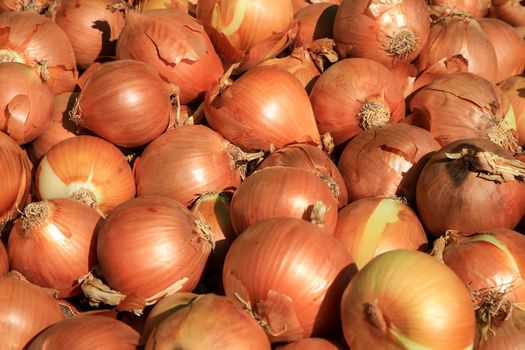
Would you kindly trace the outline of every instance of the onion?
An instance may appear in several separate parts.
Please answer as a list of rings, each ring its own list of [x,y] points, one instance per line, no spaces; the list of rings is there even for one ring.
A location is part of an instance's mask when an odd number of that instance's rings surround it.
[[[358,269],[362,269],[372,258],[385,252],[397,249],[404,249],[425,250],[428,242],[424,229],[416,214],[401,200],[397,198],[373,197],[367,197],[355,201],[339,211],[337,227],[334,235],[352,255]]]
[[[246,151],[263,150],[269,150],[273,147],[279,148],[292,143],[305,143],[320,144],[320,137],[316,125],[311,105],[306,92],[298,80],[290,73],[280,68],[271,66],[259,66],[251,69],[233,83],[227,80],[222,80],[208,91],[204,104],[204,109],[207,121],[212,128],[222,134],[231,142]]]
[[[89,272],[96,262],[95,240],[94,235],[95,227],[100,217],[96,210],[75,200],[58,198],[47,201],[30,203],[25,207],[21,218],[16,221],[14,226],[10,233],[7,247],[10,261],[11,268],[20,272],[26,277],[28,281],[45,288],[57,289],[59,299],[77,295],[81,293],[77,280]],[[34,260],[41,260],[39,264]]]
[[[0,315],[0,343],[5,350],[18,350],[25,349],[26,344],[36,335],[41,331],[49,326],[62,320],[64,316],[57,301],[43,289],[18,279],[10,277],[0,277],[0,308],[2,312]]]
[[[352,280],[343,294],[341,305],[341,313],[344,336],[352,350],[373,349],[472,349],[475,336],[475,323],[474,310],[467,290],[452,270],[422,252],[401,249],[384,253],[371,260]]]
[[[3,35],[0,44],[0,62],[17,62],[26,64],[32,67],[39,65],[48,84],[54,94],[73,91],[78,77],[74,53],[69,39],[63,30],[56,24],[43,16],[34,13],[16,12],[7,12],[0,15],[0,31]]]
[[[149,66],[142,62],[131,60],[119,60],[101,65],[93,74],[80,94],[71,117],[74,122],[119,146],[130,147],[140,146],[150,142],[161,134],[168,126],[171,111],[170,96],[173,92],[173,87],[162,81],[156,72]]]
[[[274,166],[283,166],[299,168],[307,170],[321,178],[329,187],[337,199],[339,209],[348,203],[348,196],[344,180],[334,162],[319,148],[308,144],[295,144],[279,149],[268,156],[258,167],[259,170]]]
[[[47,126],[45,130],[34,140],[28,145],[28,153],[32,160],[36,163],[56,144],[64,139],[77,136],[81,134],[86,134],[87,131],[71,122],[69,119],[69,112],[73,109],[75,101],[79,94],[70,92],[55,96],[51,122]]]
[[[0,169],[6,172],[0,183],[0,235],[9,229],[10,222],[16,218],[19,213],[19,208],[23,208],[29,200],[29,194],[31,183],[31,177],[32,165],[26,153],[22,149],[14,140],[4,133],[0,132]]]
[[[409,102],[413,117],[412,124],[422,127],[430,131],[442,146],[461,139],[478,137],[488,139],[513,152],[517,150],[518,144],[515,118],[510,103],[498,87],[485,79],[472,73],[453,73],[435,80],[418,91]]]
[[[139,334],[130,327],[122,322],[104,316],[90,315],[88,316],[81,315],[72,317],[55,324],[39,334],[30,344],[27,350],[42,350],[66,349],[76,350],[87,349],[114,350],[112,349],[132,350],[136,349],[139,341]]]
[[[328,68],[315,83],[310,94],[310,98],[320,134],[329,132],[333,138],[336,145],[342,145],[363,130],[370,128],[384,125],[388,123],[396,123],[404,117],[405,109],[405,104],[402,91],[391,71],[379,63],[365,58],[353,58],[340,61]]]
[[[444,59],[449,59],[457,55],[462,55],[468,63],[468,71],[479,75],[487,80],[495,82],[497,79],[497,56],[494,48],[487,36],[477,21],[477,20],[463,13],[453,12],[436,20],[431,26],[429,36],[425,46],[420,53],[417,62],[418,70],[421,72],[433,65]]]
[[[516,123],[518,142],[521,146],[525,146],[525,95],[523,95],[523,91],[525,91],[525,76],[513,76],[499,83],[498,85],[510,101],[511,103],[513,112],[515,117]]]
[[[143,12],[152,10],[169,8],[170,9],[175,9],[180,10],[193,16],[194,16],[198,0],[139,0],[135,2],[137,2],[139,7]]]
[[[458,230],[465,233],[480,231],[493,227],[507,228],[511,229],[517,225],[525,211],[525,186],[522,179],[525,174],[525,164],[513,158],[512,154],[489,140],[479,138],[458,140],[444,147],[433,155],[422,170],[417,183],[416,198],[419,216],[428,233],[437,236],[442,235],[448,230]]]
[[[398,61],[411,62],[417,57],[423,48],[429,35],[430,25],[427,6],[424,0],[400,0],[394,1],[370,0],[355,0],[353,1],[343,1],[337,12],[334,24],[333,33],[337,51],[341,58],[356,57],[362,57],[372,59],[390,68],[395,67]]]
[[[185,292],[193,290],[198,283],[212,247],[213,235],[206,223],[196,218],[188,209],[173,199],[157,196],[147,196],[131,199],[112,210],[98,231],[97,254],[102,273],[107,283],[115,292],[112,300],[107,300],[104,294],[90,294],[94,280],[88,276],[82,287],[86,295],[94,302],[103,301],[112,305],[118,305],[128,296],[136,298],[146,305],[154,304],[160,298],[178,291]]]
[[[252,174],[238,187],[233,196],[230,213],[234,230],[239,235],[251,225],[263,219],[274,217],[291,217],[305,220],[313,223],[320,227],[325,233],[333,234],[337,223],[337,201],[333,193],[323,180],[309,171],[299,168],[279,166],[274,166],[259,171]]]
[[[123,12],[113,10],[108,7],[116,2],[113,0],[61,0],[53,15],[55,22],[64,30],[71,42],[73,50],[75,54],[77,67],[82,70],[86,69],[90,65],[98,58],[114,56],[115,52],[115,43],[124,24],[124,17]]]
[[[441,148],[428,131],[408,124],[395,124],[377,128],[373,128],[360,133],[349,142],[344,149],[339,160],[338,166],[345,181],[350,202],[360,198],[372,196],[398,196],[405,197],[409,203],[414,203],[416,183],[419,173],[430,153]],[[382,176],[373,176],[380,173]]]
[[[0,131],[6,133],[20,144],[28,143],[37,137],[44,131],[52,117],[53,101],[53,95],[50,90],[37,74],[36,70],[20,63],[5,63],[0,65],[0,76],[2,76],[0,83]]]
[[[65,139],[52,147],[42,159],[36,171],[35,184],[37,197],[42,200],[57,198],[71,198],[79,200],[94,207],[102,214],[106,214],[112,209],[126,200],[135,197],[135,186],[132,172],[122,153],[113,145],[108,142],[93,136],[82,135],[77,137]]]
[[[277,347],[277,350],[340,350],[344,348],[332,342],[322,338],[306,338],[281,346]]]
[[[0,0],[0,13],[9,11],[28,12],[32,12],[40,14],[44,14],[52,2],[52,0]]]
[[[295,14],[294,18],[298,23],[297,35],[295,36],[293,46],[296,47],[308,47],[314,40],[325,38],[333,38],[333,27],[336,14],[339,6],[328,2],[322,2],[318,3],[315,3],[298,10]]]
[[[9,259],[7,251],[3,243],[0,240],[0,278],[6,275],[9,271]]]
[[[495,50],[497,61],[497,70],[498,72],[496,81],[498,82],[517,74],[523,73],[525,65],[525,42],[514,28],[505,22],[497,19],[487,18],[479,18],[478,22],[482,29],[486,34],[488,38]]]
[[[236,168],[237,160],[241,161],[242,156],[240,150],[232,145],[219,134],[204,126],[196,125],[186,125],[169,131],[152,142],[144,151],[134,165],[134,170],[138,195],[160,195],[170,197],[188,206],[201,195],[207,192],[221,192],[227,189],[236,188],[240,182],[240,175]]]
[[[164,349],[214,349],[243,350],[247,349],[260,350],[270,350],[271,346],[264,331],[257,322],[248,314],[243,311],[231,300],[226,297],[212,294],[206,294],[196,299],[183,309],[175,312],[162,321],[149,337],[145,350]]]
[[[117,46],[117,56],[122,59],[133,59],[145,62],[155,69],[163,79],[178,86],[180,90],[180,103],[187,104],[194,100],[202,98],[211,85],[220,79],[223,72],[222,63],[205,31],[201,24],[189,15],[177,10],[160,9],[139,14],[131,12],[126,15],[126,23],[118,39]]]
[[[350,255],[338,241],[315,226],[303,220],[292,218],[270,218],[253,224],[234,241],[226,257],[223,276],[226,295],[236,300],[260,322],[272,342],[298,340],[304,337],[337,335],[340,328],[339,309],[341,293],[355,272]]]
[[[242,72],[252,67],[263,60],[274,57],[292,42],[296,22],[293,19],[294,11],[291,0],[254,0],[247,2],[243,0],[199,0],[196,12],[196,18],[202,23],[223,61],[226,68],[235,63],[241,63],[236,69],[237,72]]]
[[[497,18],[503,20],[511,25],[516,27],[521,26],[525,26],[525,7],[520,0],[493,0],[492,5],[489,9],[489,16]]]
[[[311,4],[322,3],[327,3],[338,4],[338,5],[343,1],[341,0],[292,0],[295,14],[296,13],[300,10],[305,7],[311,6]]]
[[[502,310],[501,315],[497,315],[492,321],[492,326],[489,332],[486,333],[485,336],[478,331],[478,335],[476,341],[476,349],[481,350],[519,349],[520,346],[525,343],[525,334],[524,330],[525,324],[525,311],[517,305],[510,305],[510,307],[505,307],[505,310]]]
[[[487,13],[492,4],[492,0],[430,0],[428,5],[441,6],[445,8],[449,8],[454,11],[458,11],[464,12],[473,17],[479,18],[484,17]]]

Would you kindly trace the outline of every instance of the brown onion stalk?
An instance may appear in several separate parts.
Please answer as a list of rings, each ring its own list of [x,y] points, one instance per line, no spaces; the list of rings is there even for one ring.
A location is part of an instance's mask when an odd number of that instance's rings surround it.
[[[486,139],[476,138],[472,139],[463,139],[449,144],[434,154],[426,164],[418,178],[416,193],[416,199],[419,216],[429,234],[437,236],[443,235],[447,230],[458,230],[465,233],[480,231],[495,227],[512,229],[518,224],[525,210],[525,187],[523,180],[525,173],[525,164],[513,158],[512,154],[496,144]]]
[[[498,84],[499,87],[504,93],[510,101],[516,122],[516,128],[517,132],[518,142],[521,146],[525,146],[525,97],[522,92],[525,88],[525,76],[521,75],[517,75],[506,79]]]
[[[411,62],[418,56],[425,44],[429,34],[430,22],[427,7],[424,0],[399,0],[393,1],[369,0],[357,0],[353,1],[343,1],[338,10],[334,25],[334,39],[336,43],[336,48],[341,58],[356,57],[369,58],[381,63],[390,69],[396,66],[398,61]]]

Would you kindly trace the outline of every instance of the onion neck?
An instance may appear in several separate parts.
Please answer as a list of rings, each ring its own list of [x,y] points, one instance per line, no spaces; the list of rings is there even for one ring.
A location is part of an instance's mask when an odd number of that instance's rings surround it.
[[[324,224],[326,220],[326,215],[329,209],[328,208],[322,201],[317,201],[315,202],[314,202],[310,217],[310,222],[315,225],[321,228],[324,228]]]
[[[512,290],[512,285],[504,285],[493,288],[489,288],[471,292],[471,296],[475,311],[479,335],[482,341],[488,340],[487,339],[488,334],[493,327],[493,323],[510,320],[513,306],[506,296]]]
[[[359,118],[361,127],[365,130],[375,127],[379,127],[389,123],[391,115],[388,107],[382,98],[371,98],[364,103],[361,108],[357,116]]]
[[[512,131],[507,125],[506,121],[499,119],[491,122],[489,128],[487,129],[486,136],[488,139],[508,150],[512,152],[518,152],[519,148],[519,144],[517,139],[514,135]]]
[[[336,199],[338,199],[340,194],[339,186],[338,186],[336,182],[330,175],[331,174],[324,173],[320,173],[319,176],[327,185]]]
[[[230,143],[228,143],[227,147],[227,151],[231,160],[233,161],[233,166],[236,170],[240,176],[243,181],[246,177],[248,172],[248,163],[255,160],[259,163],[259,162],[263,160],[265,153],[261,151],[262,152],[248,153],[243,151],[238,147]]]
[[[26,62],[22,55],[21,55],[16,52],[9,49],[1,49],[0,52],[0,63],[10,63],[12,62],[17,63],[21,63],[25,64]]]
[[[400,27],[395,30],[389,42],[387,52],[388,50],[389,55],[400,58],[404,58],[408,56],[414,50],[416,43],[416,37],[414,33],[410,28],[406,27]]]
[[[81,187],[71,193],[70,198],[81,202],[91,207],[96,208],[97,206],[97,200],[95,194],[91,191],[87,189]]]
[[[22,224],[22,229],[25,236],[28,236],[33,229],[41,225],[46,221],[50,214],[51,210],[51,204],[48,202],[43,201],[39,202],[28,203],[24,209],[21,220]]]
[[[386,333],[387,329],[387,324],[383,314],[378,304],[378,300],[376,298],[373,302],[365,303],[364,307],[365,317],[368,322],[376,329],[382,332],[382,333]]]
[[[196,224],[198,228],[198,233],[200,238],[204,239],[210,246],[212,251],[213,250],[215,249],[215,236],[212,230],[211,225],[206,222],[205,220],[200,219],[196,221]]]

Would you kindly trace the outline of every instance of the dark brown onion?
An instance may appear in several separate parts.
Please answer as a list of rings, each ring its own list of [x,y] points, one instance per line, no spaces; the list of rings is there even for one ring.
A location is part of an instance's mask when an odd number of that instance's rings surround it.
[[[337,240],[310,223],[294,218],[271,218],[254,223],[234,241],[226,258],[223,275],[226,296],[235,300],[245,309],[261,322],[272,342],[283,341],[292,341],[313,336],[336,336],[340,331],[339,312],[341,293],[356,271],[350,255]]]
[[[274,217],[292,217],[311,222],[321,227],[323,231],[329,234],[333,234],[337,221],[337,201],[333,193],[323,180],[309,171],[299,168],[279,166],[274,166],[256,172],[251,175],[238,187],[233,196],[230,213],[235,232],[239,235],[250,226],[263,219]]]
[[[465,233],[478,232],[494,227],[498,227],[512,229],[518,224],[525,210],[525,187],[523,180],[525,173],[525,164],[513,158],[512,154],[496,144],[486,139],[476,138],[459,140],[445,146],[431,157],[421,172],[417,183],[416,194],[417,207],[420,218],[428,233],[437,236],[443,235],[447,230],[458,230]]]
[[[367,130],[359,134],[350,141],[344,149],[339,160],[338,167],[345,181],[350,202],[360,198],[372,196],[397,196],[404,197],[412,204],[415,200],[415,192],[416,182],[420,171],[429,154],[441,148],[429,132],[416,126],[401,123]]]

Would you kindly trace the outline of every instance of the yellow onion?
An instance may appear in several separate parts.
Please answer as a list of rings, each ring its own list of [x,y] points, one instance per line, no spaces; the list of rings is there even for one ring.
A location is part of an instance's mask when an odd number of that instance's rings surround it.
[[[139,8],[143,12],[152,10],[169,8],[170,9],[176,9],[184,12],[194,16],[198,0],[138,0],[136,2]]]
[[[160,195],[172,198],[187,206],[194,202],[201,195],[208,192],[221,192],[225,190],[237,188],[241,180],[237,162],[242,160],[242,152],[217,133],[205,126],[199,125],[186,125],[167,132],[148,145],[144,151],[134,164],[134,171],[138,196],[149,195]]]
[[[25,349],[30,340],[40,332],[49,326],[62,320],[64,317],[58,302],[43,289],[21,280],[13,277],[0,277],[0,308],[2,312],[0,315],[0,343],[5,350],[20,350]]]
[[[143,62],[132,60],[118,60],[101,65],[88,80],[85,87],[81,91],[71,116],[74,122],[117,145],[127,147],[141,146],[150,142],[166,130],[169,122],[171,110],[170,99],[175,87],[164,82],[153,68]]]
[[[19,215],[19,209],[24,207],[29,200],[29,193],[31,185],[31,177],[32,165],[26,153],[14,140],[4,133],[0,132],[0,169],[6,174],[0,182],[0,235],[9,228],[9,223]]]
[[[517,132],[518,142],[521,146],[525,146],[525,95],[523,95],[523,91],[525,91],[525,76],[522,75],[510,77],[499,83],[498,85],[510,101],[511,103],[516,123],[516,128]]]
[[[389,68],[395,67],[398,61],[411,62],[417,57],[423,48],[429,35],[430,21],[426,4],[424,0],[397,0],[393,1],[371,0],[346,0],[341,3],[335,19],[333,33],[337,51],[341,58],[356,57],[369,58],[381,63]]]
[[[54,94],[73,91],[78,77],[74,52],[70,40],[62,29],[56,24],[43,16],[34,13],[18,12],[7,12],[0,15],[0,30],[2,34],[0,42],[0,62],[16,62],[23,63],[32,67],[40,65],[47,83]]]
[[[138,14],[132,12],[127,14],[126,23],[118,39],[116,51],[118,58],[139,60],[148,64],[165,80],[178,86],[180,90],[180,102],[186,104],[201,98],[220,77],[223,73],[222,63],[205,31],[201,24],[189,15],[177,10],[161,9]]]
[[[242,310],[229,298],[213,294],[207,294],[198,297],[185,307],[173,313],[163,320],[152,332],[145,346],[145,350],[176,349],[200,349],[251,350],[271,350],[270,343],[262,327],[247,313]]]
[[[40,14],[44,14],[49,7],[53,0],[0,0],[0,12],[14,11],[25,12],[32,12]]]
[[[322,3],[330,3],[339,5],[342,1],[343,0],[292,0],[294,11],[296,14],[302,8],[310,6],[311,4]]]
[[[465,138],[481,137],[492,141],[513,152],[517,151],[518,145],[515,117],[510,103],[499,87],[489,81],[477,75],[470,73],[452,73],[435,80],[418,91],[410,100],[410,107],[412,114],[412,124],[416,125],[429,130],[437,141],[442,145],[446,145],[457,140]]]
[[[486,79],[493,82],[497,82],[497,56],[494,48],[487,36],[475,18],[471,17],[464,13],[454,12],[439,18],[431,25],[428,39],[417,60],[418,71],[422,72],[433,65],[438,63],[444,59],[450,59],[457,55],[462,55],[468,65],[468,71],[477,74]]]
[[[223,79],[209,90],[205,98],[204,107],[206,118],[210,126],[231,142],[245,151],[269,150],[273,147],[280,148],[288,144],[297,143],[303,143],[320,144],[320,137],[315,121],[311,105],[304,87],[292,74],[280,68],[271,66],[258,66],[251,69],[233,82]]]
[[[10,233],[7,247],[9,255],[11,268],[20,272],[30,282],[43,287],[57,290],[59,298],[67,298],[81,293],[77,280],[89,272],[96,263],[96,252],[94,244],[95,240],[94,236],[95,226],[101,217],[96,210],[82,203],[69,199],[57,198],[46,201],[29,203],[24,209],[21,218],[17,219]],[[39,263],[34,262],[39,259]]]
[[[18,63],[5,63],[0,65],[0,75],[2,78],[0,81],[0,131],[6,133],[21,145],[30,142],[43,133],[52,118],[53,102],[53,95],[50,89],[42,80],[35,69],[31,68],[24,64]]]
[[[320,2],[318,3],[314,3],[301,9],[296,12],[294,17],[298,24],[297,34],[294,39],[293,46],[296,47],[308,47],[313,41],[324,38],[333,38],[333,27],[336,14],[339,7],[338,5],[328,2]]]
[[[414,203],[416,183],[421,168],[431,152],[437,151],[440,147],[429,132],[423,129],[410,125],[401,123],[378,128],[369,129],[357,135],[346,145],[340,157],[338,165],[345,182],[350,202],[360,198],[372,196],[396,196],[405,197],[409,203]]]
[[[425,250],[428,242],[424,229],[416,214],[401,199],[382,197],[367,197],[355,201],[340,210],[338,214],[338,222],[334,235],[352,255],[358,269],[362,269],[372,258],[385,252],[397,249],[404,249]]]
[[[514,28],[505,22],[497,19],[487,18],[479,18],[478,22],[482,29],[484,31],[495,50],[497,61],[497,76],[496,81],[498,82],[517,74],[523,73],[525,65],[525,42]]]
[[[230,212],[233,228],[238,235],[255,223],[266,218],[277,217],[291,217],[305,220],[313,223],[330,235],[334,233],[337,222],[337,200],[333,193],[323,180],[308,170],[300,168],[284,166],[272,166],[256,172],[243,181],[233,195]]]
[[[319,148],[312,145],[304,144],[295,144],[280,149],[272,153],[261,162],[258,167],[259,170],[274,166],[285,166],[305,169],[316,175],[324,181],[329,187],[338,201],[338,208],[345,206],[348,202],[348,196],[344,180],[339,170],[334,162]]]
[[[67,92],[54,97],[54,106],[52,114],[52,119],[43,132],[34,140],[28,146],[28,153],[30,157],[34,162],[38,162],[53,146],[64,139],[77,136],[81,134],[86,134],[88,131],[74,124],[69,118],[69,112],[73,109],[78,93]]]
[[[525,164],[513,158],[512,154],[493,142],[482,138],[458,140],[445,146],[434,154],[425,165],[419,176],[416,191],[416,199],[419,216],[426,229],[427,233],[437,236],[443,235],[447,230],[458,230],[465,233],[480,231],[495,227],[512,229],[517,225],[525,211],[525,186],[522,179],[525,174]]]
[[[272,342],[293,341],[309,337],[330,337],[340,333],[339,307],[343,290],[355,273],[355,267],[350,256],[341,243],[312,224],[300,219],[280,217],[262,220],[252,225],[235,239],[227,255],[224,267],[223,278],[226,296],[235,300],[261,324]]]
[[[7,251],[3,243],[0,240],[0,277],[2,277],[6,275],[9,271],[9,259]]]
[[[451,269],[424,253],[417,251],[400,249],[381,254],[370,261],[352,280],[344,292],[341,304],[341,313],[344,337],[352,350],[387,349],[433,349],[437,350],[456,349],[472,349],[475,336],[475,315],[468,291]]]
[[[292,42],[295,26],[295,22],[293,18],[294,12],[291,0],[199,0],[197,6],[196,17],[204,26],[222,60],[226,68],[235,63],[241,63],[236,69],[237,72],[242,72],[250,68],[263,60],[274,57]]]
[[[482,334],[478,331],[476,342],[476,350],[483,350],[517,349],[525,343],[525,332],[523,332],[525,325],[525,311],[517,305],[507,304],[503,307],[500,307],[501,312],[493,318],[490,330],[486,334]],[[495,307],[498,307],[496,303]]]
[[[479,18],[483,17],[487,14],[489,9],[492,5],[491,0],[430,0],[428,5],[436,6],[440,6],[446,8],[450,8],[451,10],[464,12],[474,17]]]
[[[351,58],[337,62],[326,70],[315,83],[310,93],[310,99],[320,133],[323,134],[329,132],[334,140],[335,145],[341,145],[362,131],[371,128],[399,122],[404,116],[405,110],[405,103],[402,91],[393,74],[390,70],[378,62],[365,58]]]
[[[334,342],[321,338],[306,338],[275,348],[278,350],[339,350],[343,349],[343,347],[334,343]]]
[[[489,9],[489,16],[503,20],[511,25],[516,27],[525,26],[525,6],[518,0],[493,0],[492,5]]]
[[[135,183],[130,167],[122,153],[112,144],[97,137],[85,135],[66,139],[52,147],[39,163],[35,177],[35,186],[37,197],[42,200],[56,198],[73,198],[92,206],[104,215],[121,203],[135,196]]]
[[[134,330],[123,322],[107,317],[96,315],[80,315],[68,318],[48,328],[39,334],[30,344],[27,350],[51,350],[62,349],[79,350],[91,348],[91,349],[110,350],[115,349],[128,350],[132,350],[136,349],[139,342],[139,334]]]
[[[82,70],[86,69],[90,65],[98,58],[110,56],[114,56],[115,52],[115,43],[124,24],[124,17],[123,12],[110,9],[109,6],[116,2],[113,0],[61,0],[53,15],[55,23],[62,28],[67,35],[71,42],[76,59],[77,67]]]

